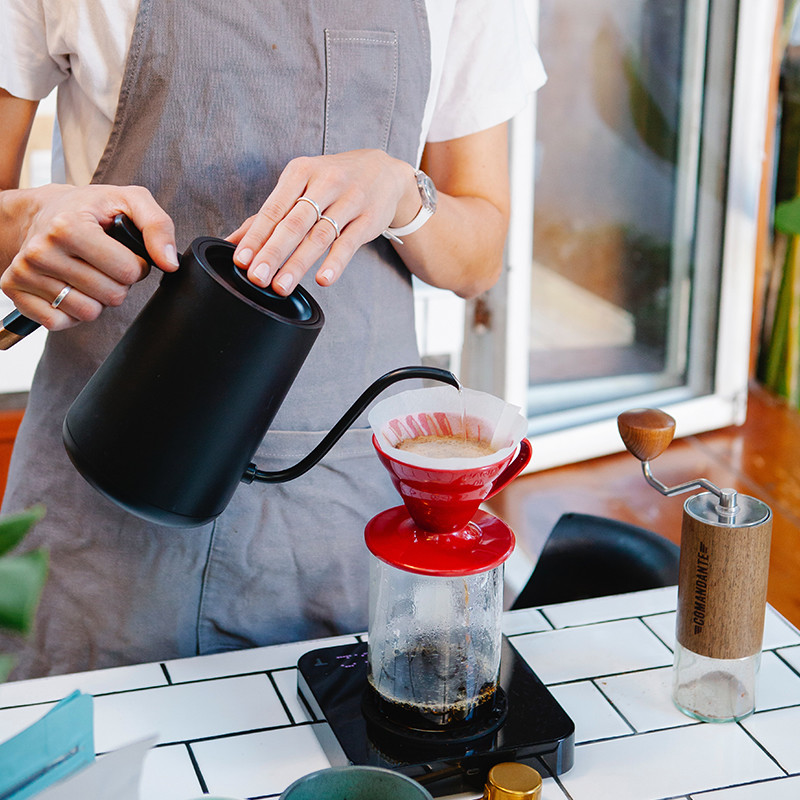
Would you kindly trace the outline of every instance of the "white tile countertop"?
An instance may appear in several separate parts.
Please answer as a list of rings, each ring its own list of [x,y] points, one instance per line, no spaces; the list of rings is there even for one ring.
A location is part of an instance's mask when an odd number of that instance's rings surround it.
[[[755,714],[739,723],[711,724],[691,720],[672,705],[670,691],[676,599],[676,588],[661,589],[506,613],[504,621],[505,633],[576,724],[574,766],[567,772],[544,780],[542,800],[798,800],[800,789],[800,633],[774,610],[768,609]],[[159,739],[145,760],[141,797],[147,800],[189,800],[205,793],[242,798],[275,798],[296,778],[330,764],[315,734],[326,722],[313,718],[297,696],[297,659],[308,650],[356,641],[352,636],[68,675],[0,685],[0,742],[15,734],[76,688],[94,696],[95,746],[98,755],[154,733]]]

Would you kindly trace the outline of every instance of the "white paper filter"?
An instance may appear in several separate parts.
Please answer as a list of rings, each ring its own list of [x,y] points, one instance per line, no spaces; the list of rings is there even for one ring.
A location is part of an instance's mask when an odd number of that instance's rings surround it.
[[[448,470],[473,468],[498,462],[513,452],[527,431],[527,422],[518,407],[490,394],[468,389],[457,390],[449,385],[401,392],[377,403],[368,414],[369,422],[381,448],[394,459],[414,466]],[[490,442],[497,452],[477,458],[435,458],[397,449],[396,445],[405,440],[425,435],[463,435],[465,421],[468,438]]]

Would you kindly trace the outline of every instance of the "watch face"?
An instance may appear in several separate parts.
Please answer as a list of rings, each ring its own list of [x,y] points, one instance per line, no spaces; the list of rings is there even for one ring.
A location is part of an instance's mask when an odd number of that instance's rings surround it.
[[[421,196],[423,205],[432,212],[436,211],[437,203],[437,190],[431,178],[422,171],[417,171],[417,181]]]

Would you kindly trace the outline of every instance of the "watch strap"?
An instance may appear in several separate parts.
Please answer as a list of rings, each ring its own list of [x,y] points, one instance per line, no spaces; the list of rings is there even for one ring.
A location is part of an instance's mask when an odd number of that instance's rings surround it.
[[[423,226],[433,215],[436,209],[435,198],[435,189],[432,185],[429,178],[421,171],[417,170],[415,176],[422,200],[422,204],[418,212],[410,222],[403,226],[397,227],[389,227],[383,232],[383,236],[402,244],[402,240],[399,237],[413,233]],[[427,196],[422,182],[426,180],[431,187],[433,195],[432,199],[433,205]]]
[[[416,231],[433,215],[433,211],[429,208],[423,205],[413,219],[409,223],[404,226],[395,228],[393,227],[386,228],[386,233],[390,233],[396,236],[400,236],[407,235]]]

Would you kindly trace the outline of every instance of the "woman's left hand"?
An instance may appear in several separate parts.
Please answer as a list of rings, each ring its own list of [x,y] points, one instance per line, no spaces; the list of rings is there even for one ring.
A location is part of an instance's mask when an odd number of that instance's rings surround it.
[[[328,251],[316,274],[317,284],[328,286],[338,279],[357,250],[365,243],[374,239],[390,226],[406,224],[417,213],[420,203],[412,166],[379,150],[365,149],[324,156],[295,158],[286,166],[275,188],[258,211],[227,238],[235,244],[234,262],[247,270],[249,280],[262,287],[271,286],[279,294],[288,295],[311,267]]]

